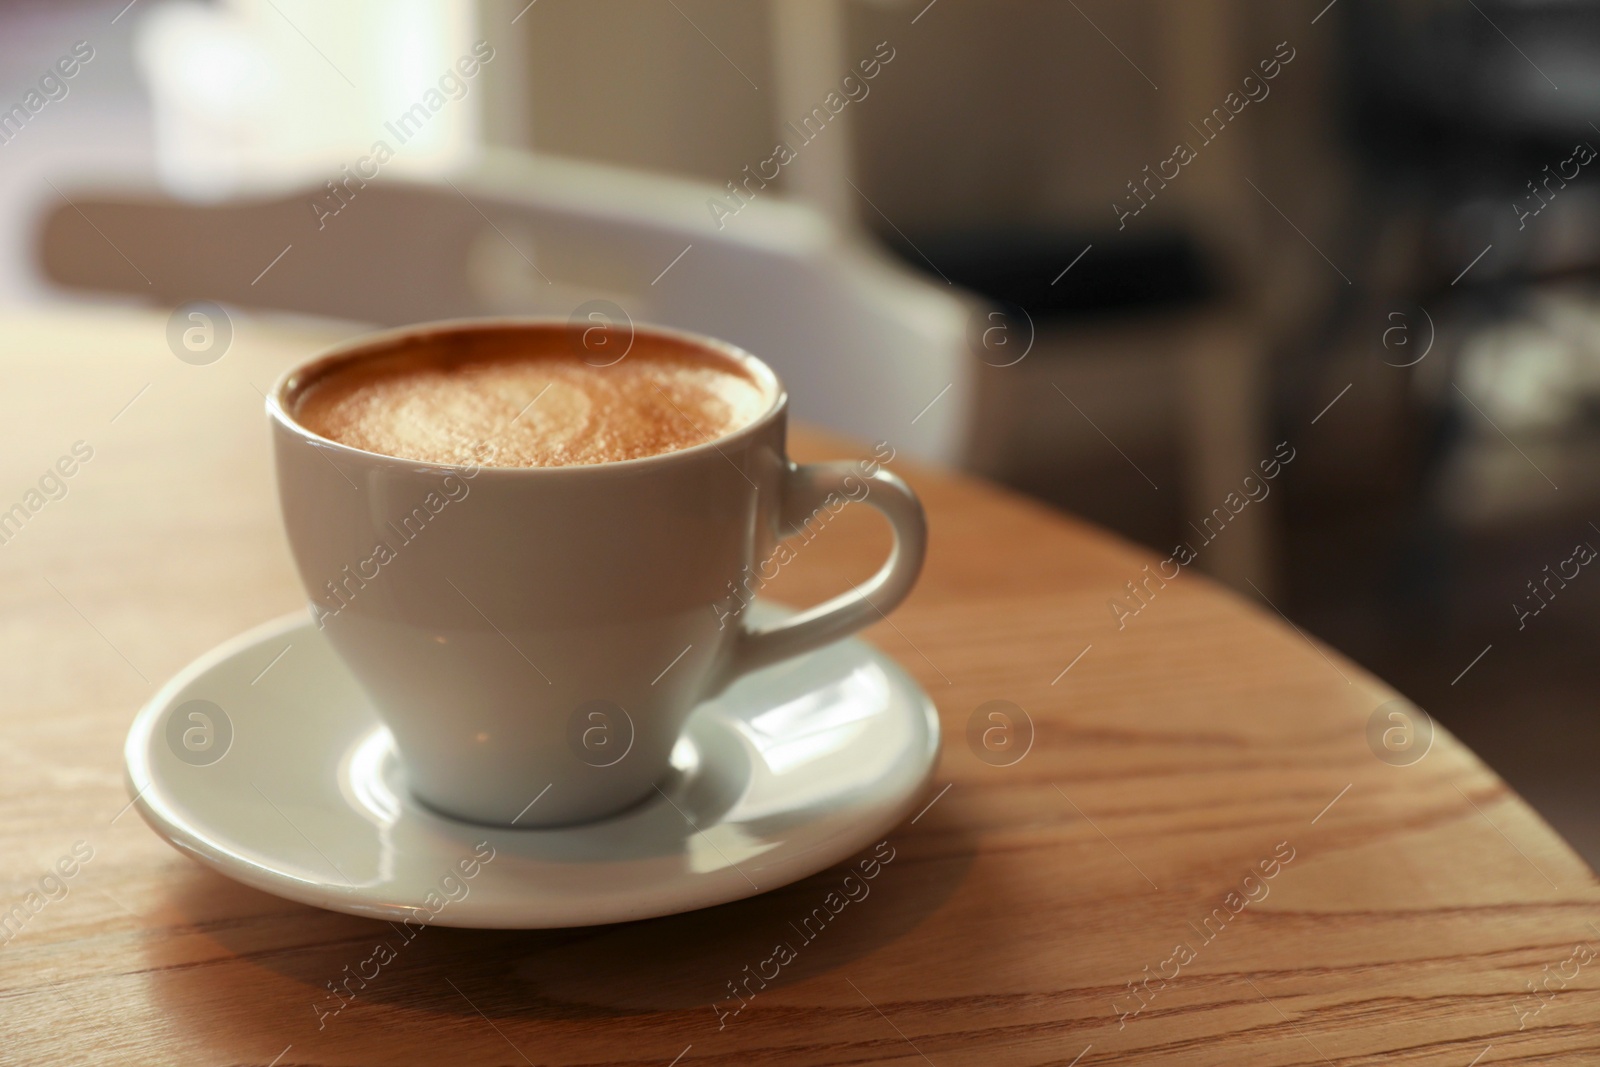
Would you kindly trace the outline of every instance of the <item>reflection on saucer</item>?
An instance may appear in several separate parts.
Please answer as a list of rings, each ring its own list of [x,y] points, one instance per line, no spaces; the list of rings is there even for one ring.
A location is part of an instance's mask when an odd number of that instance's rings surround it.
[[[872,666],[864,665],[853,670],[841,680],[827,684],[757,715],[748,722],[745,731],[773,774],[785,774],[850,742],[865,732],[865,723],[883,706],[888,696],[888,685],[883,673]]]

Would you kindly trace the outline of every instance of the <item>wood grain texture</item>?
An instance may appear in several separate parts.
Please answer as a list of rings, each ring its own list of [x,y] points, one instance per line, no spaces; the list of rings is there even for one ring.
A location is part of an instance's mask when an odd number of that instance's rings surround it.
[[[11,506],[80,440],[94,453],[0,550],[5,655],[0,660],[0,912],[19,904],[75,845],[93,855],[0,951],[0,1062],[8,1064],[671,1064],[858,1064],[1436,1065],[1600,1063],[1600,963],[1574,957],[1575,946],[1600,946],[1595,876],[1546,824],[1455,739],[1441,733],[1423,760],[1401,768],[1377,760],[1365,739],[1368,716],[1394,694],[1334,652],[1317,648],[1274,615],[1185,572],[1120,631],[1106,604],[1151,557],[1081,524],[984,485],[894,461],[925,499],[933,536],[926,574],[909,603],[866,636],[908,668],[938,701],[946,738],[931,807],[889,836],[896,856],[870,888],[722,1025],[712,1006],[842,879],[842,867],[748,901],[683,916],[614,927],[528,934],[426,929],[337,1016],[317,1020],[326,985],[368,956],[387,926],[290,903],[234,884],[176,853],[127,811],[119,750],[133,713],[163,679],[224,638],[302,604],[278,525],[259,389],[338,332],[239,319],[229,353],[212,366],[187,366],[168,351],[163,313],[88,310],[0,321],[5,388],[0,394],[0,511]],[[875,516],[850,508],[780,576],[778,597],[808,603],[870,574],[888,541]],[[1012,767],[983,763],[966,742],[972,712],[991,699],[1015,702],[1035,724],[1032,748]],[[1128,985],[1165,968],[1181,941],[1193,952],[1170,981],[1152,979],[1141,1011]],[[797,432],[799,457],[863,454],[861,449]],[[1293,851],[1269,880],[1246,883],[1251,867]],[[1233,914],[1229,893],[1260,896]]]

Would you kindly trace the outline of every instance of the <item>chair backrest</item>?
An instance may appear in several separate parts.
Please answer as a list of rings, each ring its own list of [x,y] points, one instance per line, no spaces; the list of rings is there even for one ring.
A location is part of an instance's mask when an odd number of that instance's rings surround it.
[[[134,295],[173,304],[196,298],[392,325],[441,318],[502,314],[571,316],[594,301],[609,301],[636,322],[654,322],[723,337],[763,357],[784,377],[797,418],[863,438],[883,439],[919,458],[960,465],[968,454],[974,373],[968,333],[975,305],[967,296],[924,281],[841,233],[809,209],[757,192],[742,203],[712,186],[585,163],[495,152],[473,169],[443,183],[345,177],[372,173],[375,163],[359,161],[338,176],[340,185],[277,198],[200,205],[113,183],[61,185],[74,207],[52,194],[37,234],[36,251],[45,277],[57,285]]]

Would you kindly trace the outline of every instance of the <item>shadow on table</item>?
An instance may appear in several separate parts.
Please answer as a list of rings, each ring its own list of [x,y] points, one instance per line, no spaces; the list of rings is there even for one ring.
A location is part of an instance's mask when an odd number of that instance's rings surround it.
[[[338,1033],[341,1046],[377,1029],[412,1028],[418,1014],[566,1022],[683,1011],[715,1029],[722,1012],[735,1012],[747,1001],[746,1018],[760,1013],[759,999],[789,985],[827,974],[906,937],[956,893],[974,862],[975,840],[957,831],[907,841],[890,838],[895,857],[844,907],[842,883],[873,850],[790,886],[718,907],[628,924],[549,931],[496,931],[426,927],[407,941],[394,925],[299,906],[230,882],[196,865],[173,885],[171,904],[199,935],[212,941],[230,957],[205,965],[172,966],[169,939],[152,940],[148,951],[156,995],[177,1014],[193,1016],[197,1005],[252,1003],[251,1019],[230,1017],[227,1054],[237,1054],[239,1041],[317,1043],[321,1026]],[[354,997],[344,1001],[329,988],[347,980]],[[773,954],[781,941],[793,955],[778,967]],[[374,964],[378,943],[389,945],[393,958]],[[805,925],[816,908],[829,919]],[[262,974],[264,969],[293,982],[291,987]]]

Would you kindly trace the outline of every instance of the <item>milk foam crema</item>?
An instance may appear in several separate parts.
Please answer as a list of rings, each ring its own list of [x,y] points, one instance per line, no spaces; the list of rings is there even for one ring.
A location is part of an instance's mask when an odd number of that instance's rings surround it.
[[[485,336],[461,335],[351,360],[315,379],[300,394],[293,413],[297,422],[318,435],[369,452],[433,463],[498,467],[544,467],[615,462],[666,453],[716,439],[756,420],[772,403],[764,388],[735,361],[680,343],[638,336],[626,356],[610,366],[592,366],[566,345],[564,336],[510,332]]]

